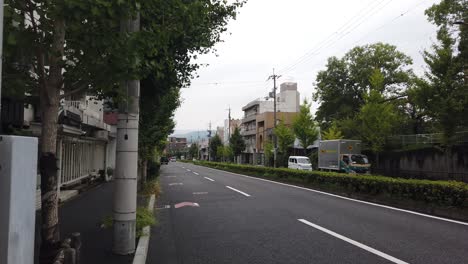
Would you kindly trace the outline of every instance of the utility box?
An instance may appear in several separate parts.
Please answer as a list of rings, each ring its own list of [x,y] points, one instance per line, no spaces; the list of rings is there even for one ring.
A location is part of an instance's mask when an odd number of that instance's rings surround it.
[[[35,216],[36,210],[37,159],[38,151],[38,138],[13,136],[4,136],[0,135],[0,263],[5,264],[29,264],[34,263]]]

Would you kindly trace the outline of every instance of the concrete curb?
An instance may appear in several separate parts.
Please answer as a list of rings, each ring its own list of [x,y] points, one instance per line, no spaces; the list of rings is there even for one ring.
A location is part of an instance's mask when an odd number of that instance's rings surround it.
[[[147,226],[143,228],[143,234],[139,239],[137,247],[135,253],[134,258],[132,263],[135,264],[145,264],[146,262],[147,255],[149,246],[150,234],[150,226]],[[148,209],[152,212],[154,207],[155,201],[155,196],[153,193],[150,198],[148,205]]]

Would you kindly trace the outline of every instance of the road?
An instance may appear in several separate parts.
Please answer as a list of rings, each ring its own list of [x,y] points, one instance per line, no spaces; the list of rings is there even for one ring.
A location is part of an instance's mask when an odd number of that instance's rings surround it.
[[[468,223],[436,218],[407,211],[403,211],[299,188],[185,163],[173,162],[163,166],[160,177],[163,193],[157,204],[156,215],[159,224],[152,229],[147,263],[201,263],[205,264],[238,263],[282,263],[448,263],[468,263]]]

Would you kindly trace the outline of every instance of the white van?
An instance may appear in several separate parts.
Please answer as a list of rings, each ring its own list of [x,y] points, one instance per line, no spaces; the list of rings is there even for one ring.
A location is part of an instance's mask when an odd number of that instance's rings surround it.
[[[307,170],[312,171],[312,166],[310,161],[308,157],[302,156],[290,156],[288,160],[288,168],[292,169],[303,170]]]

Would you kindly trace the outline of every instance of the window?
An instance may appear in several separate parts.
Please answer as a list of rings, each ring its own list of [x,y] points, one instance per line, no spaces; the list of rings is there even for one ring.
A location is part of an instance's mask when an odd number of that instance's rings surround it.
[[[347,164],[349,165],[349,160],[350,162],[349,157],[350,156],[343,156],[342,160]]]
[[[368,160],[366,156],[364,155],[353,155],[351,156],[351,160],[353,163],[360,164],[367,164],[368,162]]]

